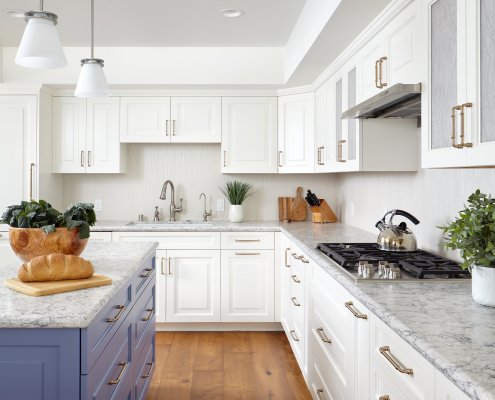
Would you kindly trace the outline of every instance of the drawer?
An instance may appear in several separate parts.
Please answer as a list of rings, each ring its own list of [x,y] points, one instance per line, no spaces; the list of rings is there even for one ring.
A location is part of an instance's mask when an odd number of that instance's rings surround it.
[[[267,249],[269,250],[274,249],[274,242],[275,232],[221,232],[221,245],[222,249]]]
[[[89,327],[81,330],[81,348],[88,350],[81,353],[81,374],[87,374],[112,338],[112,337],[128,314],[132,305],[133,298],[132,293],[132,285],[127,285],[119,290],[119,291],[93,320]]]
[[[135,399],[140,400],[144,400],[153,376],[155,369],[155,334],[151,334],[147,336],[145,349],[148,350],[143,352],[137,361],[135,368],[136,371],[134,387]]]
[[[323,379],[320,371],[320,367],[319,363],[314,362],[312,368],[312,380],[310,389],[313,396],[313,398],[320,400],[333,400],[334,398],[329,395],[330,392],[327,387]]]
[[[156,269],[155,265],[156,263],[156,259],[154,256],[153,258],[144,263],[143,264],[134,277],[133,281],[134,293],[134,298],[138,298],[141,294],[142,290],[147,286],[150,281],[155,281],[155,273]]]
[[[146,289],[132,310],[132,318],[133,324],[132,337],[133,359],[136,359],[141,353],[146,343],[146,337],[149,331],[154,331],[155,323],[155,284],[151,283]]]
[[[220,232],[113,232],[112,237],[114,242],[159,242],[159,249],[220,249]]]
[[[434,390],[434,367],[415,350],[380,320],[376,316],[370,315],[370,363],[375,365],[377,371],[381,371],[394,382],[396,386],[401,388],[404,393],[411,399],[432,399]],[[371,376],[371,381],[377,377]]]
[[[306,373],[305,366],[305,360],[306,355],[305,350],[306,339],[304,334],[304,330],[302,330],[296,326],[292,325],[286,333],[295,356],[298,362],[298,364],[304,374]]]
[[[403,388],[400,387],[390,374],[390,371],[385,370],[373,360],[371,360],[370,367],[370,398],[375,399],[402,400],[416,400],[423,399],[423,397],[419,397],[411,396],[403,392]]]
[[[113,398],[115,392],[121,392],[121,387],[126,387],[130,380],[132,388],[132,378],[133,374],[131,360],[130,347],[129,345],[131,336],[132,324],[126,321],[120,327],[102,354],[93,367],[88,375],[81,375],[81,399],[105,400]]]

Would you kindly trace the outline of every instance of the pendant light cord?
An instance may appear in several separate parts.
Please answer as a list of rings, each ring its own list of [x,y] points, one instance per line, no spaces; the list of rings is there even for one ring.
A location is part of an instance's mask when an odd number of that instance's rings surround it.
[[[94,0],[91,0],[91,57],[93,60],[94,56]]]

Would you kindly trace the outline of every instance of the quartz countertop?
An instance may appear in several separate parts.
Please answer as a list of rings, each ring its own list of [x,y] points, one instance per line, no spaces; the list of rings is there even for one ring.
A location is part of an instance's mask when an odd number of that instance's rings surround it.
[[[0,284],[0,328],[86,328],[98,313],[137,270],[146,259],[155,254],[157,243],[93,243],[89,242],[82,256],[92,262],[96,273],[106,275],[112,279],[112,284],[110,285],[38,297],[33,297],[12,290]],[[20,261],[2,269],[0,273],[1,280],[16,277],[18,268],[21,263]]]

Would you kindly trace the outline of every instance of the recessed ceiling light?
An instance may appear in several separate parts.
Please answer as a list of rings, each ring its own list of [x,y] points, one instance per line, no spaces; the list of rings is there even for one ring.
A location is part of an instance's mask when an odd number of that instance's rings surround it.
[[[239,9],[222,9],[224,10],[220,10],[220,14],[225,17],[230,18],[236,18],[242,16],[244,13],[245,12]]]

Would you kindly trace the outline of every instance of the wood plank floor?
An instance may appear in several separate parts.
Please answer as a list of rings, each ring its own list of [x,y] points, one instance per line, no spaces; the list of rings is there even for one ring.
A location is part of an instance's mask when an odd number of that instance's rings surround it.
[[[268,399],[299,400],[312,399],[310,395],[284,332],[156,332],[156,368],[147,398],[149,400],[263,400]]]

